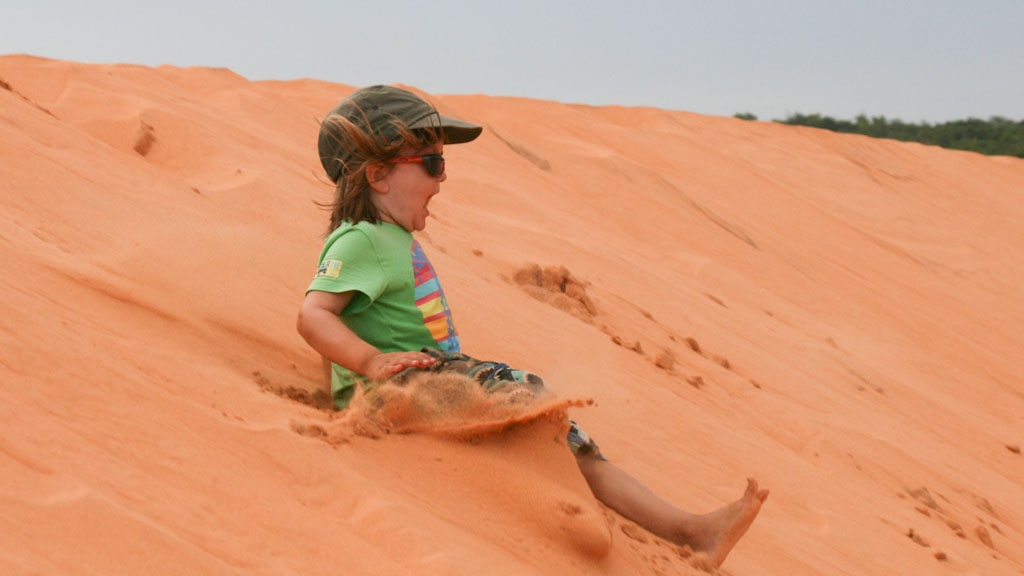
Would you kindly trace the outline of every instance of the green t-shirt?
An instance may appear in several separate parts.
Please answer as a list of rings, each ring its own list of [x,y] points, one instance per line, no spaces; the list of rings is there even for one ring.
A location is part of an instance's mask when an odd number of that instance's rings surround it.
[[[394,224],[361,222],[354,225],[345,222],[329,236],[320,256],[318,271],[308,289],[337,293],[354,291],[353,297],[340,316],[345,325],[361,338],[383,352],[419,350],[428,347],[454,352],[460,352],[458,336],[453,323],[451,313],[435,271],[418,243],[409,232]],[[365,381],[364,377],[333,363],[332,378],[332,397],[339,408],[346,407],[355,391],[354,384]]]

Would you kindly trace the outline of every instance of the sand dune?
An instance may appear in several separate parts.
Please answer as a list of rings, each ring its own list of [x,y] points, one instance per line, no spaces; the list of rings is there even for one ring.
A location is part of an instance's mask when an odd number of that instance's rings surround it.
[[[1024,340],[1024,161],[800,128],[644,108],[593,107],[487,96],[427,96],[443,111],[487,127],[477,143],[446,148],[449,177],[420,239],[445,283],[466,352],[539,372],[564,399],[594,399],[594,405],[568,408],[608,455],[670,500],[697,513],[738,497],[747,476],[756,476],[773,496],[720,571],[729,574],[1024,574],[1024,391],[1019,350]],[[0,57],[0,475],[0,572],[7,574],[699,574],[707,563],[643,531],[595,502],[560,443],[564,413],[472,440],[355,426],[351,416],[318,409],[320,361],[295,332],[295,314],[316,263],[327,215],[315,205],[331,196],[313,147],[320,117],[353,88],[316,81],[251,82],[225,69],[84,65],[22,56]]]

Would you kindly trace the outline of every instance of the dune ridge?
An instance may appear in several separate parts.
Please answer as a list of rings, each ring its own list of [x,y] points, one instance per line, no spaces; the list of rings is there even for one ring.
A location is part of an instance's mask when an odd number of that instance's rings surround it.
[[[442,111],[486,126],[478,142],[446,148],[449,179],[433,202],[428,230],[417,235],[443,280],[466,353],[538,372],[561,399],[593,398],[590,407],[563,406],[598,442],[605,454],[687,510],[706,512],[740,495],[745,477],[755,475],[773,496],[720,571],[729,574],[1024,574],[1024,393],[1017,351],[1024,345],[1024,161],[810,129],[646,108],[594,107],[513,98],[426,95]],[[561,418],[545,419],[470,441],[405,430],[346,434],[342,415],[316,408],[320,361],[294,331],[295,313],[316,264],[327,215],[315,205],[331,196],[313,146],[319,118],[354,88],[320,81],[252,82],[226,69],[89,65],[17,55],[0,57],[0,419],[0,572],[12,574],[252,573],[457,574],[698,574],[713,570],[705,562],[640,530],[594,501],[558,439]]]

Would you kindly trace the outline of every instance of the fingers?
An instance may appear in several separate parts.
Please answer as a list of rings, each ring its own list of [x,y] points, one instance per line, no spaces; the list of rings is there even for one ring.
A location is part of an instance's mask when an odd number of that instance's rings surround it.
[[[400,352],[381,354],[375,360],[375,364],[379,367],[369,376],[374,380],[385,380],[408,368],[422,369],[427,367],[436,363],[436,359],[430,355],[420,352]]]
[[[436,359],[424,353],[418,352],[409,352],[407,353],[402,353],[396,358],[390,360],[389,366],[393,368],[395,373],[406,368],[424,368],[435,363]]]

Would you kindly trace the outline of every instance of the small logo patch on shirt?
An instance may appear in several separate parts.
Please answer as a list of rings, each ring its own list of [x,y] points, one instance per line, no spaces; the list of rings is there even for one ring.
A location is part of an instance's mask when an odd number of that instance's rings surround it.
[[[318,269],[316,277],[321,278],[321,277],[338,278],[342,267],[342,261],[330,259],[323,262]]]

